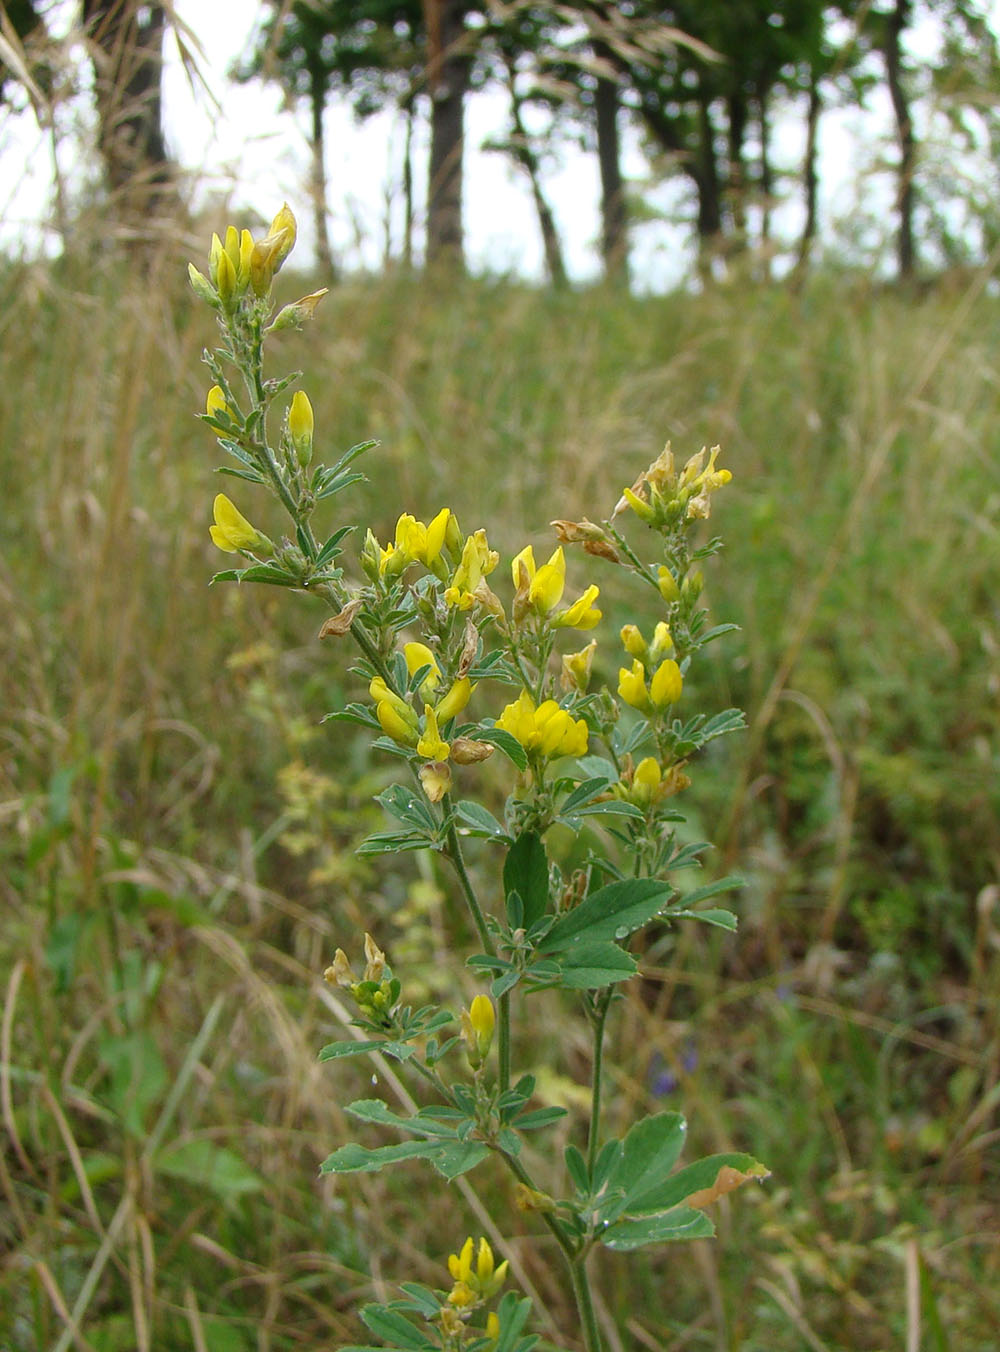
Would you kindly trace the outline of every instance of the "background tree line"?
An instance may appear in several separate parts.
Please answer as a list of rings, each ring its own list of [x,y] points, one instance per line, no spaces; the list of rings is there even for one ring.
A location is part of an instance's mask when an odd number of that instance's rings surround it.
[[[348,100],[359,120],[395,108],[406,121],[404,262],[413,262],[416,215],[412,131],[421,118],[429,124],[425,262],[435,267],[462,267],[464,113],[469,96],[486,87],[507,91],[507,123],[489,143],[524,172],[537,215],[549,279],[559,285],[567,278],[562,246],[545,182],[545,168],[567,138],[588,148],[598,160],[601,190],[601,254],[608,277],[626,280],[630,230],[647,209],[639,196],[629,192],[622,171],[622,139],[627,123],[637,130],[656,181],[681,181],[702,271],[749,252],[765,272],[774,250],[773,217],[777,201],[798,194],[803,225],[795,247],[797,269],[806,268],[819,233],[819,128],[826,109],[848,106],[866,113],[882,86],[893,109],[894,143],[886,157],[895,179],[893,236],[898,274],[905,279],[918,270],[922,245],[939,262],[970,262],[1000,238],[995,150],[1000,149],[998,42],[984,4],[961,0],[682,0],[672,5],[594,0],[261,0],[260,22],[233,76],[274,82],[309,112],[315,233],[321,266],[336,271],[328,230],[324,112],[333,99]],[[169,1],[80,0],[79,19],[93,73],[100,157],[117,212],[139,233],[150,217],[178,206],[164,133],[160,92],[164,34],[172,25],[186,59],[193,59],[188,35]],[[48,29],[54,6],[42,0],[0,2],[0,98],[17,81],[39,119],[51,114],[65,61]],[[805,121],[805,150],[793,183],[774,168],[774,126],[791,112]],[[933,28],[942,57],[932,66],[907,60],[907,36],[914,27]],[[913,109],[918,100],[934,100],[935,155],[918,141]],[[963,186],[947,168],[964,151],[977,152],[991,170]]]

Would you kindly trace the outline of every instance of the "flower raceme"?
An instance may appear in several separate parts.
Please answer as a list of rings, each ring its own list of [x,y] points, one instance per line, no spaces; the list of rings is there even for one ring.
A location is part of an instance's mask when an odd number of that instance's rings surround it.
[[[631,488],[626,488],[614,511],[615,516],[629,506],[640,519],[656,529],[684,520],[703,519],[710,515],[710,494],[731,481],[731,470],[715,469],[720,447],[716,446],[709,452],[704,448],[689,459],[678,474],[669,442],[663,452],[638,478]]]
[[[586,753],[589,741],[589,730],[584,719],[574,719],[569,712],[550,699],[537,706],[529,691],[523,690],[517,700],[507,705],[496,722],[497,727],[513,736],[530,755],[536,755],[546,759],[561,756],[578,756]]]
[[[459,1254],[450,1254],[448,1260],[448,1268],[455,1284],[448,1298],[450,1304],[462,1308],[492,1299],[500,1290],[506,1278],[509,1264],[506,1260],[496,1266],[491,1246],[482,1236],[477,1247],[470,1236],[465,1242]]]
[[[297,229],[294,216],[286,202],[274,218],[265,237],[256,244],[248,230],[238,231],[231,225],[226,228],[224,240],[213,233],[209,256],[209,276],[205,277],[192,263],[188,267],[190,282],[196,293],[215,308],[221,307],[225,313],[232,314],[250,287],[257,298],[262,299],[268,295],[273,277],[289,254],[296,240]]]
[[[566,566],[562,546],[558,546],[547,562],[540,567],[536,567],[533,550],[529,544],[512,560],[512,575],[515,588],[513,615],[516,622],[521,622],[529,613],[545,618],[554,626],[587,630],[595,627],[603,614],[594,604],[599,594],[599,588],[593,584],[571,605],[557,612],[556,608],[561,600],[565,586]]]

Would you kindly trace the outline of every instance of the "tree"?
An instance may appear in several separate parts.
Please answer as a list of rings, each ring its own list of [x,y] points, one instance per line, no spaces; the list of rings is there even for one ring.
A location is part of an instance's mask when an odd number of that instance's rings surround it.
[[[460,270],[464,262],[462,207],[464,137],[464,101],[471,82],[471,58],[465,30],[465,19],[470,7],[466,0],[424,0],[427,52],[426,75],[431,104],[431,140],[428,187],[426,258],[428,265]]]
[[[347,95],[358,118],[363,120],[391,102],[412,111],[414,88],[422,73],[423,18],[420,0],[297,0],[290,6],[282,0],[268,0],[272,12],[260,26],[250,53],[237,65],[234,75],[244,81],[258,77],[277,81],[291,103],[305,99],[310,109],[310,134],[312,198],[318,259],[325,272],[336,272],[329,238],[324,126],[325,107],[334,91]]]
[[[110,188],[120,216],[138,233],[145,233],[150,217],[167,209],[173,214],[178,204],[172,189],[173,173],[163,137],[161,88],[162,49],[166,18],[162,3],[139,4],[137,0],[82,0],[82,14],[95,74],[95,95],[99,123],[98,144]]]

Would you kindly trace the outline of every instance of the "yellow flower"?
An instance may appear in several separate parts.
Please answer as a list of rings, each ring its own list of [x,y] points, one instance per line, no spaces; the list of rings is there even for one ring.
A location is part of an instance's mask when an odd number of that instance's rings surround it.
[[[472,1001],[468,1010],[461,1010],[461,1020],[462,1032],[470,1065],[475,1070],[481,1069],[491,1049],[495,1028],[495,1011],[492,1003],[486,995],[477,995]]]
[[[228,252],[224,248],[218,256],[217,271],[217,290],[224,309],[232,311],[238,298],[238,281],[236,269]]]
[[[548,615],[560,601],[565,585],[565,560],[562,546],[557,547],[547,562],[536,570],[533,550],[530,544],[512,560],[512,575],[517,594],[515,598],[515,618],[519,618],[529,609],[540,615]]]
[[[596,626],[602,616],[602,612],[594,604],[599,594],[599,588],[592,583],[575,603],[555,615],[552,620],[554,626],[589,630]]]
[[[668,625],[661,620],[655,627],[652,641],[649,646],[649,655],[651,662],[656,662],[673,651],[673,642]]]
[[[274,274],[278,271],[294,245],[296,239],[297,229],[294,216],[286,203],[273,220],[266,236],[254,244],[250,253],[249,264],[250,278],[255,294],[262,299],[269,293]]]
[[[213,505],[214,525],[210,527],[210,534],[213,542],[223,551],[232,553],[255,550],[269,553],[273,552],[273,548],[267,538],[257,531],[238,510],[225,494],[217,494]]]
[[[297,450],[307,447],[311,449],[314,430],[314,416],[310,400],[304,391],[298,390],[293,396],[289,410],[288,421],[289,432]]]
[[[499,1290],[505,1281],[509,1265],[506,1260],[496,1267],[492,1250],[486,1238],[480,1238],[477,1250],[470,1236],[463,1246],[460,1255],[451,1254],[448,1259],[449,1271],[456,1285],[449,1299],[450,1303],[457,1305],[466,1305],[491,1299]],[[471,1298],[467,1299],[464,1291],[458,1292],[459,1287],[466,1287]]]
[[[418,740],[416,749],[419,755],[429,761],[446,761],[450,753],[449,744],[442,739],[439,731],[437,717],[433,708],[428,703],[425,707],[425,731]]]
[[[469,610],[478,599],[476,594],[486,576],[493,572],[499,561],[499,553],[490,549],[485,531],[481,528],[465,539],[459,564],[444,595],[445,602],[462,610]]]
[[[401,745],[414,746],[418,740],[417,720],[415,714],[406,706],[411,717],[404,716],[397,707],[388,701],[381,701],[376,706],[376,716],[381,727],[388,736]]]
[[[645,681],[645,669],[643,663],[635,657],[630,670],[622,667],[619,671],[618,693],[623,700],[632,707],[645,711],[649,709],[650,703]]]
[[[577,653],[563,655],[561,661],[562,670],[561,677],[561,685],[563,689],[585,692],[589,684],[597,641],[593,640],[589,644]]]
[[[209,417],[215,417],[220,413],[224,413],[229,417],[229,412],[224,393],[218,384],[212,386],[208,392],[206,400],[206,412]]]
[[[446,761],[429,761],[420,766],[418,774],[422,786],[429,801],[436,803],[441,801],[445,794],[450,790],[452,779],[450,768]]]
[[[644,661],[647,654],[647,645],[638,627],[633,624],[627,624],[620,630],[620,637],[625,650],[630,656]]]
[[[464,709],[468,703],[475,688],[467,676],[461,678],[453,683],[450,689],[435,707],[435,712],[439,720],[443,723],[454,717]]]
[[[585,754],[589,743],[589,731],[583,719],[575,719],[550,698],[537,707],[528,690],[523,690],[517,700],[506,706],[496,721],[496,726],[514,736],[528,752],[536,752],[547,758],[559,756],[577,756]]]
[[[424,666],[431,668],[419,685],[419,690],[422,698],[426,700],[430,699],[441,679],[441,672],[435,657],[430,648],[420,642],[411,642],[404,645],[403,651],[408,672],[411,677]]]
[[[395,532],[395,546],[386,551],[386,561],[396,553],[404,562],[395,568],[398,572],[410,562],[418,562],[435,571],[441,556],[451,512],[449,508],[443,508],[427,526],[407,512],[398,517]]]
[[[654,706],[660,709],[677,702],[681,695],[683,684],[682,674],[676,661],[668,658],[661,662],[651,678],[649,694]]]
[[[419,736],[417,715],[410,704],[392,691],[381,677],[377,676],[370,681],[369,690],[372,699],[376,701],[376,716],[384,732],[394,740],[403,745],[416,746]]]
[[[648,806],[654,801],[660,787],[662,776],[661,766],[653,757],[645,757],[635,769],[633,777],[631,797],[632,801],[643,806]]]

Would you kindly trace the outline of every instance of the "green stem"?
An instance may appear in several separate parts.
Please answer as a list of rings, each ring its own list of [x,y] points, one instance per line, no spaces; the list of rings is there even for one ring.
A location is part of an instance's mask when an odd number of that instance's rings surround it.
[[[457,873],[461,887],[485,952],[491,956],[496,956],[496,948],[490,935],[484,914],[466,869],[461,844],[453,823],[447,833],[448,852]],[[498,1078],[500,1093],[510,1088],[511,1068],[511,1039],[510,992],[505,992],[499,999],[499,1016],[497,1028]],[[450,796],[446,795],[443,802],[443,807],[446,814],[451,811]]]
[[[488,930],[485,917],[466,869],[460,842],[454,823],[449,826],[446,836],[449,856],[457,873],[462,891],[467,903],[485,952],[490,956],[496,956],[496,949]],[[450,795],[444,795],[442,806],[446,815],[450,814],[452,806]]]
[[[510,990],[502,994],[499,999],[498,1040],[498,1080],[500,1092],[504,1093],[510,1088],[511,1072],[511,1035]]]
[[[598,998],[592,1018],[594,1031],[594,1049],[592,1071],[591,1113],[588,1134],[588,1171],[593,1175],[600,1142],[600,1119],[602,1086],[603,1040],[606,1021],[611,1001],[611,992],[607,991]]]
[[[586,1255],[585,1250],[569,1265],[575,1299],[583,1331],[586,1352],[601,1352],[602,1344],[585,1267]]]
[[[652,573],[641,561],[621,534],[609,523],[605,523],[609,532],[613,537],[616,543],[642,577],[653,586],[659,589],[657,578]]]
[[[545,1211],[539,1211],[538,1215],[560,1247],[568,1266],[573,1267],[578,1252],[573,1240],[556,1217]],[[495,1147],[502,1160],[518,1180],[533,1192],[539,1191],[531,1177],[518,1158],[498,1147]]]

